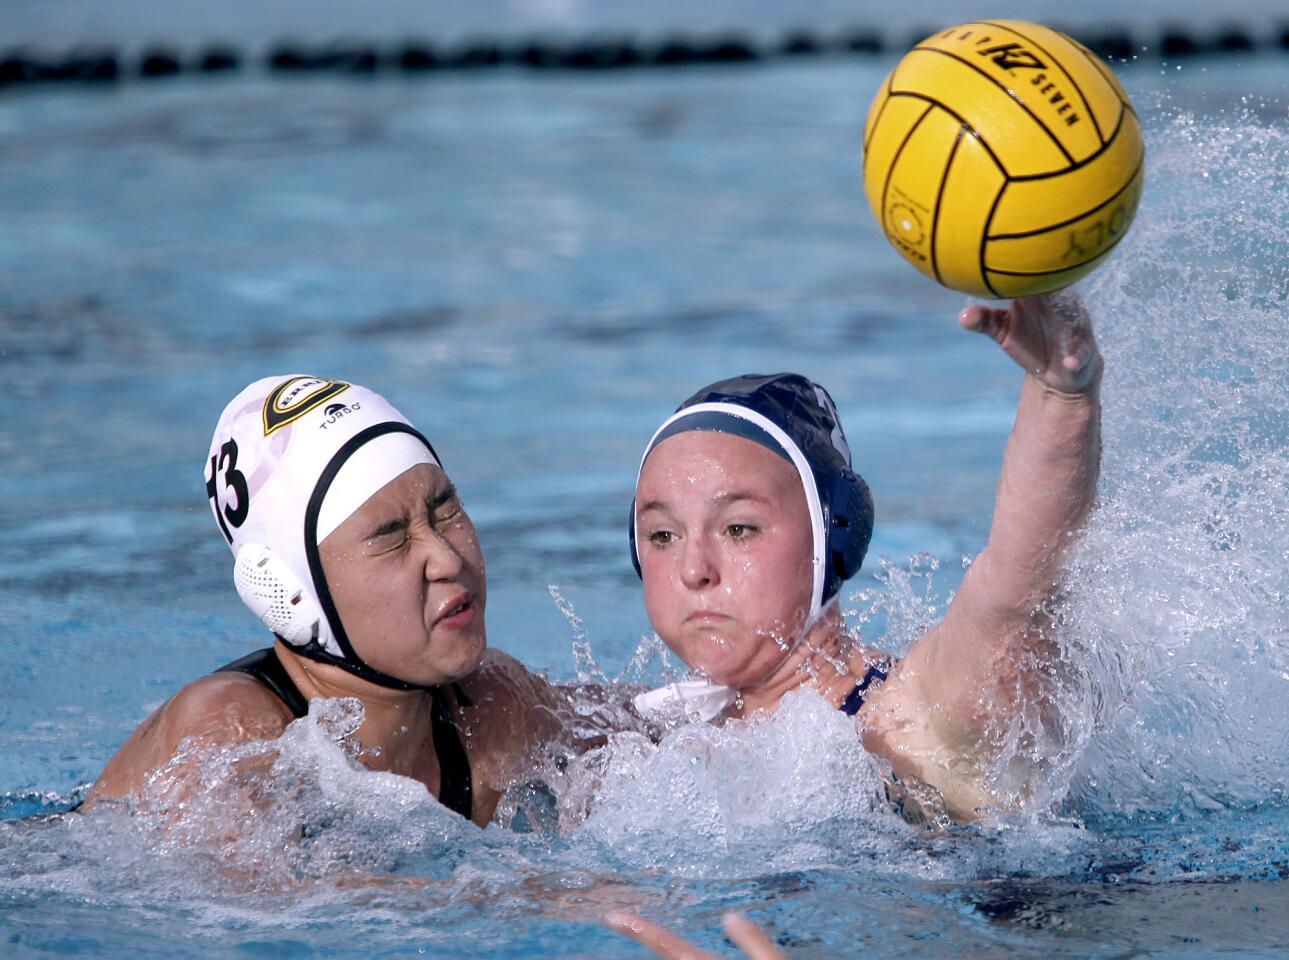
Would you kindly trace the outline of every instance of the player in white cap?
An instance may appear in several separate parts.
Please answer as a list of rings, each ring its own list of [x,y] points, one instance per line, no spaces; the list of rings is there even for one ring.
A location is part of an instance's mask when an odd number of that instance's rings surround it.
[[[275,634],[275,644],[187,685],[144,722],[106,766],[88,801],[133,795],[154,771],[174,759],[186,739],[216,745],[276,737],[317,698],[352,697],[363,702],[365,719],[356,734],[366,766],[417,778],[446,806],[481,825],[489,822],[502,792],[542,743],[561,736],[565,699],[512,658],[486,648],[484,563],[474,528],[430,443],[382,397],[356,384],[299,375],[257,380],[232,400],[219,420],[205,466],[206,488],[216,522],[235,555],[234,580],[240,596]],[[183,763],[166,771],[181,778]]]

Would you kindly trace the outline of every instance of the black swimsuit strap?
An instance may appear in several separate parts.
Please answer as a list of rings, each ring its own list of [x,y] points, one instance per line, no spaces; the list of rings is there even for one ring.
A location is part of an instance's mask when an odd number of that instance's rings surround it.
[[[280,698],[298,719],[307,715],[309,707],[307,699],[300,691],[277,656],[274,648],[270,647],[252,653],[217,669],[216,673],[229,672],[242,673],[252,677],[260,682]]]
[[[440,768],[440,803],[467,819],[471,819],[473,811],[472,779],[468,756],[446,699],[439,688],[431,688],[432,708],[432,740]],[[280,698],[298,719],[307,715],[309,707],[308,701],[295,684],[277,656],[274,647],[257,651],[219,668],[216,673],[229,672],[246,674],[257,680]],[[470,701],[456,684],[451,684],[459,702],[468,706]]]
[[[472,819],[473,807],[472,777],[468,756],[446,699],[440,688],[432,688],[432,738],[440,769],[440,784],[439,801],[445,806],[467,819]]]
[[[864,705],[864,694],[874,681],[881,682],[886,680],[892,667],[891,660],[885,660],[879,663],[869,666],[863,678],[850,692],[840,706],[841,711],[850,716],[855,716]]]

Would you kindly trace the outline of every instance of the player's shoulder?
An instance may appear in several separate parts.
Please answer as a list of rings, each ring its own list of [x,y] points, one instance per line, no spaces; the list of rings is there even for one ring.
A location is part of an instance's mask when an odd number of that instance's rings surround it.
[[[489,649],[485,654],[480,666],[468,676],[455,683],[474,704],[488,703],[493,705],[514,700],[534,676],[519,660],[502,651]]]
[[[479,731],[500,731],[502,736],[509,737],[514,734],[517,724],[520,729],[536,722],[536,715],[549,705],[551,696],[549,683],[544,675],[531,670],[515,658],[501,651],[489,650],[480,666],[468,676],[457,682],[456,687],[466,694],[465,717]]]
[[[513,656],[501,650],[489,649],[485,653],[479,668],[474,675],[485,681],[503,678],[513,679],[532,675],[530,670],[520,661]]]
[[[87,807],[102,798],[123,797],[139,789],[150,773],[176,756],[185,743],[229,745],[256,740],[270,740],[280,736],[292,718],[291,711],[269,690],[251,677],[240,674],[215,674],[189,683],[153,712],[127,740],[108,763],[87,801]]]
[[[222,740],[264,739],[279,736],[294,716],[289,707],[267,687],[249,675],[233,672],[211,674],[188,684],[173,696],[161,710],[161,721],[167,729],[169,740],[197,735]]]

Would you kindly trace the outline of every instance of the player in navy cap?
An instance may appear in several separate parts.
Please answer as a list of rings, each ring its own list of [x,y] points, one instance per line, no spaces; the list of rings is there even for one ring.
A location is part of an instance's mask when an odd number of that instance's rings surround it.
[[[1056,652],[1041,609],[1058,585],[1064,556],[1092,506],[1099,466],[1099,387],[1102,364],[1087,314],[1075,298],[1065,295],[1019,299],[1005,309],[971,306],[959,316],[963,327],[990,335],[1027,373],[1006,453],[989,543],[970,568],[943,621],[922,637],[899,663],[848,634],[838,603],[842,585],[860,570],[874,526],[873,499],[857,471],[833,401],[822,387],[796,374],[748,375],[712,384],[688,399],[654,434],[641,461],[630,521],[631,558],[643,580],[647,611],[657,633],[699,676],[634,698],[640,711],[681,710],[705,719],[775,710],[786,692],[808,685],[859,721],[866,747],[891,761],[896,777],[938,789],[945,811],[961,821],[1016,804],[1032,786],[1027,771],[1000,762],[1012,723],[1038,698]]]

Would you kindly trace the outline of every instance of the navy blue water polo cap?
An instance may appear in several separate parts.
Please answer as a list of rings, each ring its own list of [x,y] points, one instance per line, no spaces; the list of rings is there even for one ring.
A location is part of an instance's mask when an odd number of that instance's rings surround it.
[[[641,460],[640,472],[650,453],[666,438],[694,429],[738,435],[764,446],[790,462],[800,477],[810,512],[814,547],[814,579],[809,626],[837,596],[843,583],[859,572],[870,542],[874,523],[874,506],[868,486],[853,469],[851,453],[832,398],[823,387],[798,374],[784,373],[769,375],[749,374],[708,385],[689,398],[654,433]],[[633,499],[630,521],[631,555],[637,574],[641,571],[635,533],[636,519]]]

